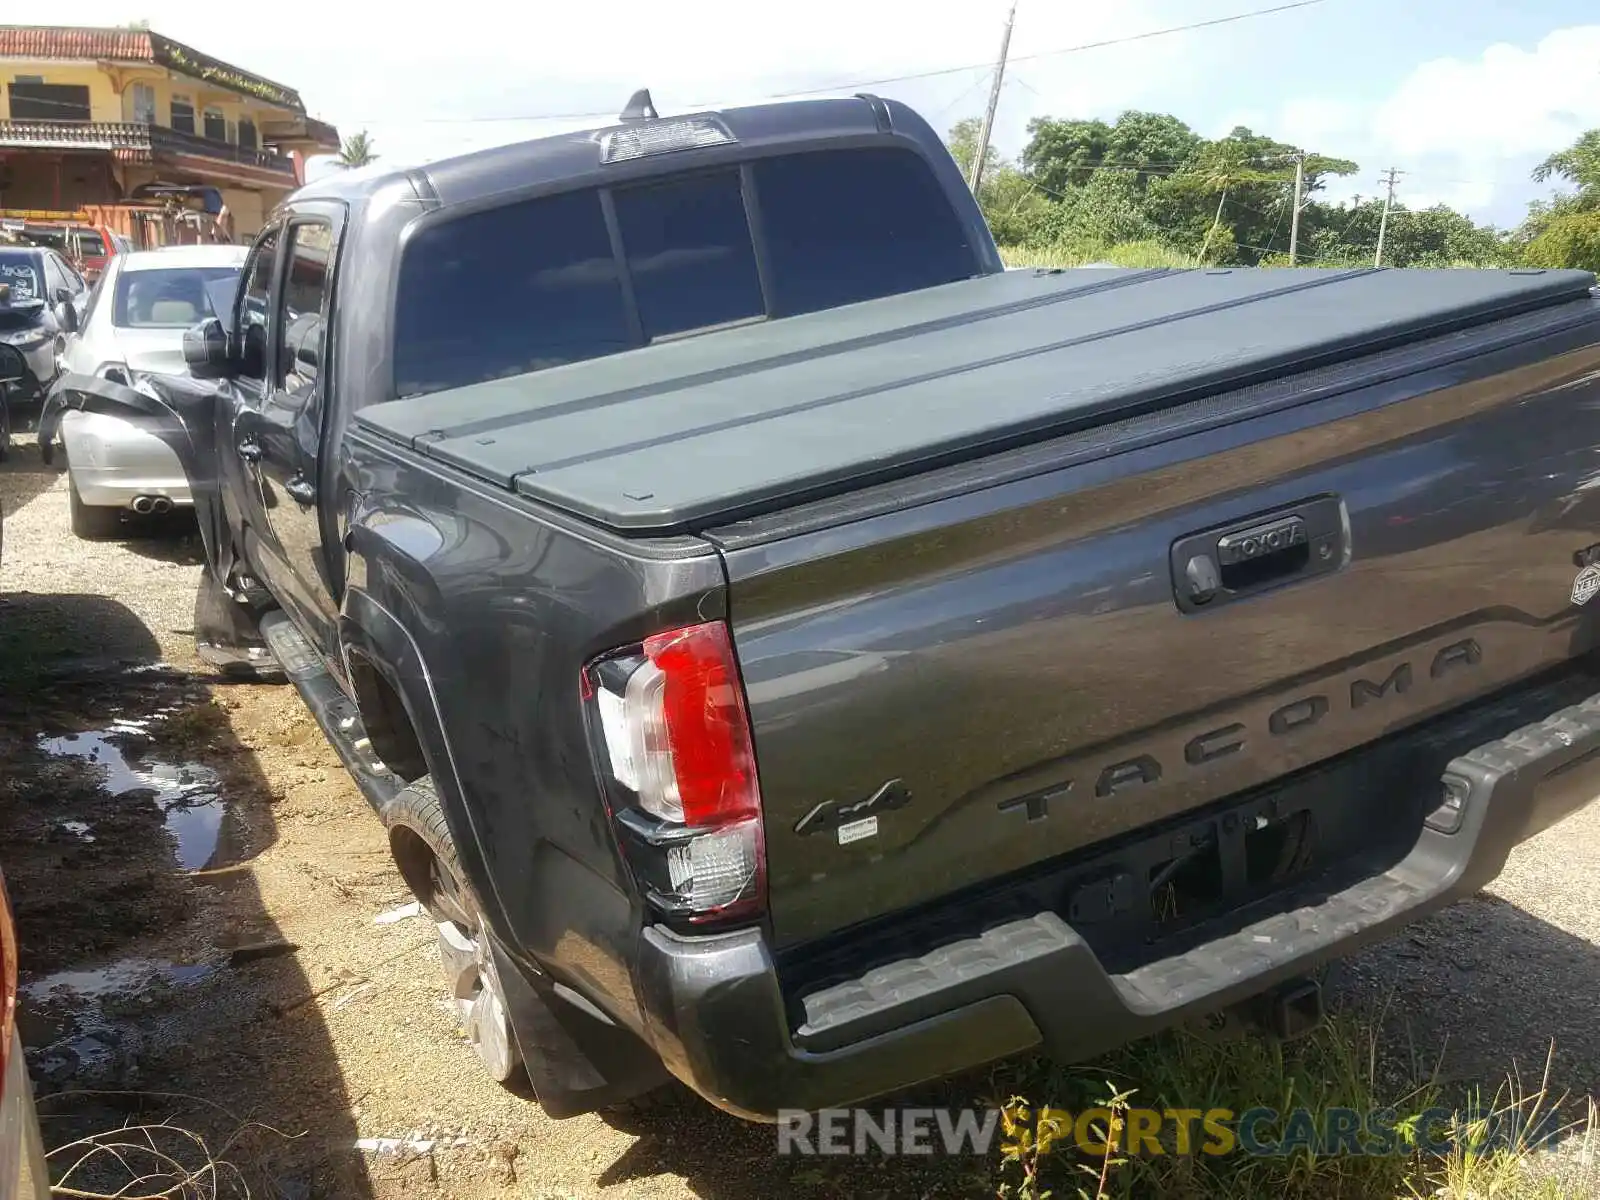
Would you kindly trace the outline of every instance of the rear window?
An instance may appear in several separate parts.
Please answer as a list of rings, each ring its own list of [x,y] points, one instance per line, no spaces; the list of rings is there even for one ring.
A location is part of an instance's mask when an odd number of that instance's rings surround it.
[[[947,283],[975,274],[979,261],[954,210],[924,159],[907,149],[875,148],[811,152],[758,160],[749,169],[750,189],[735,166],[610,189],[621,254],[614,249],[600,190],[584,190],[524,201],[428,226],[409,239],[401,265],[395,327],[395,383],[399,396],[435,391],[615,353],[651,341],[753,319],[792,315]],[[758,215],[764,261],[752,232],[752,212]]]
[[[802,313],[930,287],[972,275],[976,258],[959,220],[925,162],[908,152],[864,152],[843,150],[765,159],[754,165],[775,296],[784,314]]]
[[[36,256],[25,252],[7,251],[0,250],[0,285],[7,285],[8,298],[0,301],[0,332],[31,328],[42,323],[45,306],[37,302],[44,294],[43,282]]]
[[[92,231],[76,234],[76,242],[79,255],[85,257],[104,257],[107,253],[107,248],[101,234]]]
[[[228,308],[240,273],[239,267],[192,267],[155,270],[124,271],[117,279],[113,302],[112,322],[117,327],[143,329],[185,329]]]
[[[36,256],[29,254],[6,253],[0,250],[0,284],[9,285],[9,298],[12,303],[29,302],[41,298],[44,293],[43,281]]]

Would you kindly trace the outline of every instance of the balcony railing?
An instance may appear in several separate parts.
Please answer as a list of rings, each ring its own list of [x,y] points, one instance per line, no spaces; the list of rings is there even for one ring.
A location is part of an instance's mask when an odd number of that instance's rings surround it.
[[[0,120],[0,146],[49,149],[127,151],[151,153],[178,153],[240,164],[293,177],[295,168],[290,157],[262,149],[252,149],[175,130],[165,126],[126,122],[79,122],[32,120]]]

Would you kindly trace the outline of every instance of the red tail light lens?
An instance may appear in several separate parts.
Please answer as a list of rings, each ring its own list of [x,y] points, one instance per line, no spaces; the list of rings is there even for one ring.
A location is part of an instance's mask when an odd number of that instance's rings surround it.
[[[664,745],[657,749],[676,792],[676,814],[662,812],[692,826],[715,825],[760,814],[760,801],[746,711],[726,627],[719,623],[691,627],[645,639],[643,653],[663,679],[659,718],[664,730]]]
[[[696,920],[760,907],[764,868],[760,794],[748,716],[727,625],[714,621],[650,636],[633,651],[611,656],[590,667],[581,692],[597,720],[612,779],[624,802],[613,805],[631,859],[658,908]]]

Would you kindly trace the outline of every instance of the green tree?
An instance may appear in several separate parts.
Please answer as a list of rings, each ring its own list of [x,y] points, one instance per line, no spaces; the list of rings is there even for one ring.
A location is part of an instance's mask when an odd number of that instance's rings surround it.
[[[1241,127],[1228,137],[1205,145],[1192,164],[1169,180],[1168,193],[1175,197],[1216,198],[1216,208],[1198,251],[1199,258],[1205,262],[1221,226],[1230,192],[1251,185],[1271,184],[1276,195],[1272,199],[1281,205],[1284,167],[1276,156],[1267,157],[1254,145],[1255,137]],[[1254,188],[1251,193],[1253,197],[1262,197],[1262,189]]]
[[[1527,262],[1534,267],[1600,269],[1600,260],[1596,254],[1596,219],[1600,214],[1600,128],[1584,132],[1572,145],[1547,157],[1531,172],[1534,182],[1558,180],[1575,185],[1575,190],[1530,203],[1527,217],[1509,240]]]
[[[337,159],[342,166],[354,168],[368,165],[376,161],[380,157],[374,152],[372,139],[366,131],[362,130],[344,139]]]
[[[946,144],[964,179],[969,179],[979,137],[981,133],[981,121],[977,118],[966,118],[952,127],[946,139]],[[1002,160],[991,143],[986,149],[983,172],[988,175],[998,168]]]
[[[1580,211],[1600,210],[1600,128],[1584,132],[1571,146],[1548,157],[1536,167],[1532,175],[1533,181],[1542,183],[1557,178],[1576,185],[1577,191],[1570,199],[1570,205]]]
[[[1532,266],[1552,268],[1574,268],[1600,272],[1600,208],[1584,211],[1575,209],[1554,215],[1544,222],[1542,230],[1524,247],[1523,258]]]
[[[984,177],[980,185],[978,200],[995,240],[1002,245],[1020,245],[1038,240],[1038,228],[1049,212],[1050,201],[1025,175],[999,155],[991,144],[985,155]],[[980,121],[974,117],[957,123],[948,133],[946,145],[964,177],[968,179],[981,127]]]
[[[1031,119],[1027,126],[1029,140],[1021,155],[1022,167],[1035,182],[1057,198],[1064,196],[1070,188],[1086,184],[1103,162],[1112,131],[1110,126],[1099,120],[1057,120],[1047,117]]]

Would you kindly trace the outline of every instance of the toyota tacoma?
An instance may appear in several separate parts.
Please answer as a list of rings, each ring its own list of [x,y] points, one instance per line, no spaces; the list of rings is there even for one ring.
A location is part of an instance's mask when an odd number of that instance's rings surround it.
[[[1075,1061],[1195,1015],[1283,994],[1286,1018],[1315,1018],[1311,968],[1482,888],[1516,846],[1600,792],[1600,698],[1594,596],[1600,575],[1600,296],[1584,271],[1367,269],[1005,270],[980,212],[935,132],[904,105],[871,96],[659,117],[642,92],[614,124],[392,172],[329,176],[291,195],[253,242],[234,310],[186,335],[190,379],[65,379],[54,409],[140,410],[186,463],[209,562],[195,618],[204,656],[220,666],[292,679],[387,829],[399,869],[438,925],[441,955],[470,1040],[497,1079],[526,1071],[544,1108],[558,1117],[626,1101],[672,1078],[745,1118],[857,1102],[1027,1051]]]

